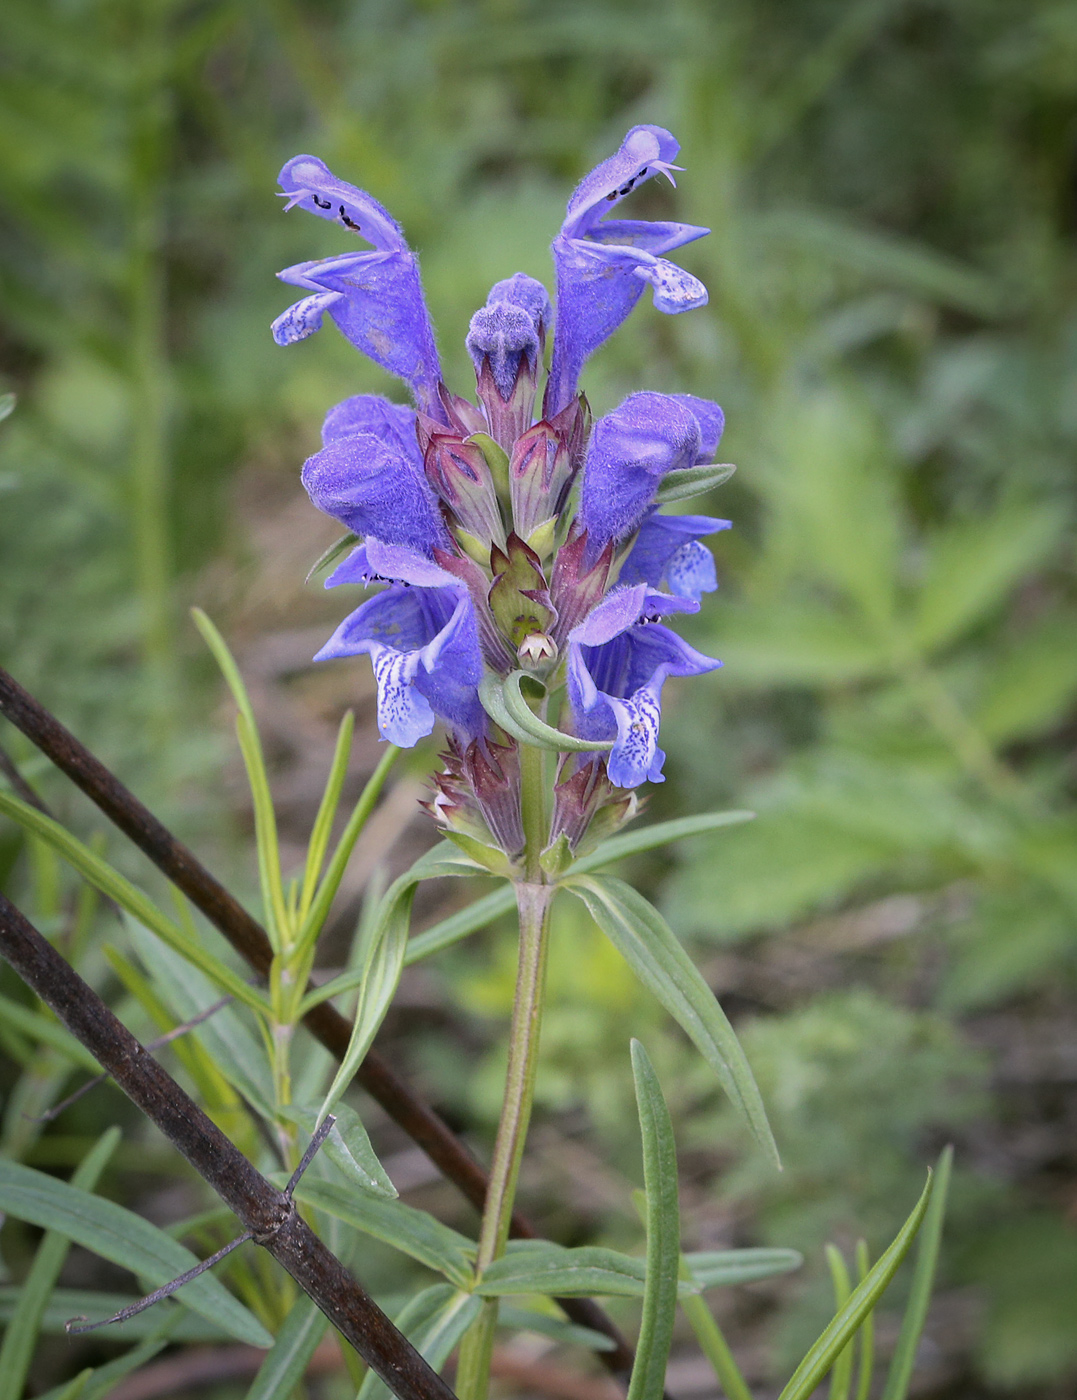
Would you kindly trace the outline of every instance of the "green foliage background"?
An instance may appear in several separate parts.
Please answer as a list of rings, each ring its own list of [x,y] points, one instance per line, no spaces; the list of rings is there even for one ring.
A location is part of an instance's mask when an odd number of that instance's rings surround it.
[[[307,149],[386,203],[418,249],[449,376],[466,389],[465,323],[492,281],[520,269],[549,279],[547,248],[572,182],[639,120],[668,125],[683,143],[678,217],[713,228],[684,258],[712,290],[708,310],[672,321],[643,307],[589,368],[587,390],[597,413],[641,385],[719,398],[729,425],[723,451],[739,472],[710,505],[737,525],[718,545],[723,590],[705,606],[692,640],[724,658],[725,670],[674,696],[664,733],[672,780],[652,800],[659,813],[753,805],[758,821],[684,846],[667,866],[639,864],[678,929],[732,986],[789,1168],[776,1184],[732,1167],[722,1184],[751,1203],[767,1241],[813,1248],[844,1231],[894,1232],[927,1157],[948,1137],[958,1141],[958,1188],[946,1270],[981,1300],[970,1370],[990,1385],[1045,1396],[1077,1368],[1073,1024],[1077,897],[1073,510],[1077,372],[1074,272],[1077,9],[1056,0],[573,0],[460,1],[10,0],[0,61],[1,374],[21,398],[0,443],[0,660],[169,810],[178,776],[204,772],[211,749],[196,735],[209,703],[181,604],[206,595],[209,564],[238,550],[233,485],[241,466],[293,480],[327,406],[349,392],[394,388],[329,331],[286,353],[273,347],[267,324],[289,301],[273,272],[340,247],[338,231],[279,211],[272,190],[282,160]],[[548,1102],[589,1096],[611,1142],[619,1131],[599,1048],[621,1034],[619,997],[607,995],[591,1020],[574,1005],[551,1024]],[[1070,1038],[1053,1081],[1026,1090],[998,1075],[1000,1016]],[[831,957],[831,985],[768,983],[765,973],[784,946]],[[682,1109],[701,1143],[735,1131],[685,1069]],[[454,993],[480,1013],[498,1005],[498,976],[460,972]],[[0,835],[0,875],[16,854],[11,833]],[[595,1069],[575,1074],[573,1046]]]

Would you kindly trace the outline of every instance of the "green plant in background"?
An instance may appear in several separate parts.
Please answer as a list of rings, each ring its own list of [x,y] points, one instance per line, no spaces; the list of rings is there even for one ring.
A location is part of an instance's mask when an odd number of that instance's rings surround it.
[[[199,572],[212,549],[238,550],[226,497],[237,465],[290,466],[328,397],[384,385],[322,337],[282,365],[262,327],[281,308],[263,269],[324,251],[268,206],[267,182],[297,143],[362,172],[415,236],[437,320],[459,325],[492,282],[520,266],[545,276],[544,230],[557,215],[561,185],[634,119],[659,120],[683,137],[692,217],[717,231],[688,254],[713,299],[693,323],[641,322],[592,362],[592,401],[603,411],[638,381],[722,395],[742,476],[724,489],[738,526],[725,547],[724,605],[692,639],[727,662],[707,704],[674,703],[666,722],[670,778],[656,813],[737,805],[759,809],[756,826],[722,834],[734,847],[682,845],[664,907],[679,934],[752,939],[751,958],[784,944],[757,937],[846,910],[861,926],[911,930],[841,963],[842,979],[869,983],[916,1043],[923,1012],[954,1027],[889,1160],[910,1189],[924,1138],[952,1132],[953,1083],[969,1063],[962,1037],[1014,1009],[1049,1038],[1071,1005],[1071,896],[1059,892],[1069,857],[1072,557],[1053,537],[1072,511],[1070,147],[1075,37],[1070,7],[902,3],[676,4],[655,19],[646,5],[365,5],[175,8],[103,0],[89,5],[11,4],[6,14],[3,189],[4,373],[22,399],[0,445],[0,643],[3,660],[191,827],[210,819],[198,792],[206,751],[181,724],[168,744],[153,741],[157,689],[142,686],[130,495],[134,231],[128,154],[143,92],[159,137],[144,189],[160,235],[143,292],[160,289],[169,386],[142,385],[166,419],[169,541],[180,593],[222,611]],[[987,1297],[976,1367],[1030,1392],[1071,1367],[1077,1250],[1062,1221],[1069,1172],[1056,1089],[996,1093],[968,1147],[948,1269]],[[787,467],[799,498],[820,485],[857,510],[881,486],[899,510],[896,586],[903,627],[926,595],[927,568],[996,590],[949,640],[915,641],[929,674],[881,658],[821,523],[801,539],[782,500]],[[797,1224],[797,1149],[786,1145],[789,1187],[767,1192],[794,1242],[815,1243],[843,1213],[844,1181],[824,1170],[804,1227]],[[51,855],[9,826],[0,838],[0,873],[34,863],[37,913],[62,924],[70,892]],[[799,1010],[777,984],[748,990],[778,1060],[804,1046]],[[862,1161],[875,1124],[867,1080],[836,1114]],[[1011,769],[1039,812],[980,793],[996,762]],[[802,431],[839,444],[843,465],[802,461],[789,439]],[[25,1084],[41,1095],[63,1060],[46,1044]],[[661,1066],[686,1114],[709,1092]],[[6,1114],[23,1152],[36,1137],[12,1097]],[[1001,1146],[1027,1129],[1043,1150],[1019,1157]],[[647,889],[663,871],[641,858],[631,873]],[[78,923],[95,950],[101,927],[87,909]],[[856,1195],[888,1214],[888,1186]],[[695,763],[700,741],[721,753],[712,769]],[[148,64],[156,25],[166,29],[157,69]],[[6,1030],[5,1048],[29,1055],[31,1043]],[[447,369],[464,372],[463,349],[447,348]]]

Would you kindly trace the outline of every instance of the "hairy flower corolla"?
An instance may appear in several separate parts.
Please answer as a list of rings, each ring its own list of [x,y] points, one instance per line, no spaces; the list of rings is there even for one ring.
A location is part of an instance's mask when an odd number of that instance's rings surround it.
[[[548,839],[577,849],[590,825],[604,833],[634,810],[634,788],[662,779],[663,752],[658,746],[662,688],[667,677],[699,675],[721,664],[693,649],[659,618],[698,610],[701,595],[717,587],[713,557],[700,540],[729,526],[719,518],[659,513],[663,485],[713,461],[724,425],[719,405],[690,395],[639,392],[593,424],[578,382],[585,360],[624,320],[649,284],[656,309],[671,315],[706,304],[704,285],[665,256],[708,230],[684,224],[610,218],[610,213],[644,181],[676,169],[677,142],[662,127],[640,126],[577,187],[552,248],[556,274],[556,320],[545,286],[521,272],[496,284],[470,323],[466,343],[476,370],[477,404],[445,386],[415,258],[391,216],[368,194],[339,180],[316,157],[296,156],[280,172],[287,208],[299,205],[365,240],[371,248],[301,264],[278,275],[307,294],[274,322],[273,335],[282,346],[307,337],[329,316],[355,346],[409,385],[415,409],[372,395],[353,396],[328,411],[321,449],[303,467],[303,482],[314,504],[354,533],[356,546],[325,584],[385,585],[342,622],[317,659],[369,654],[378,684],[378,730],[390,742],[411,747],[443,720],[451,746],[428,809],[448,829],[515,857],[522,848],[519,745],[535,736],[563,753]],[[541,413],[535,414],[538,385],[550,331],[553,347]],[[548,723],[547,705],[564,694],[559,730]],[[517,709],[491,694],[503,682]]]

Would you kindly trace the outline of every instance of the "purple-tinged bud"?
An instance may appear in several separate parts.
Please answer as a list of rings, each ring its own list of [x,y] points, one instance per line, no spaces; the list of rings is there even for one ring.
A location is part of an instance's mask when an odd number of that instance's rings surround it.
[[[500,302],[510,303],[525,310],[530,316],[538,336],[540,349],[544,348],[547,335],[553,320],[553,312],[548,292],[541,282],[523,273],[516,274],[495,284],[491,290],[487,300],[487,306]]]
[[[554,808],[551,826],[552,842],[563,834],[575,854],[584,854],[636,816],[640,806],[636,793],[616,788],[608,779],[604,764],[593,759],[567,758],[564,767],[574,770],[567,776],[562,776],[554,788]]]
[[[514,742],[504,746],[487,741],[471,742],[462,755],[462,769],[483,817],[497,845],[506,855],[514,856],[522,850],[525,842],[521,818],[519,753]]]
[[[506,537],[493,477],[480,446],[454,437],[438,435],[431,439],[425,453],[424,466],[427,479],[442,502],[446,505],[459,528],[477,544],[478,551],[488,559],[491,545],[504,546]],[[469,543],[458,535],[463,546]]]
[[[476,371],[479,398],[485,410],[491,436],[507,451],[511,452],[513,443],[532,421],[540,355],[539,337],[531,316],[525,309],[508,302],[497,302],[480,309],[471,320],[467,343]]]

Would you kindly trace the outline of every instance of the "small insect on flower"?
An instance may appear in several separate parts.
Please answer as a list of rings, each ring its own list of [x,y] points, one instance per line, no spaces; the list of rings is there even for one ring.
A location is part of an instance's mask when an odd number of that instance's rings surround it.
[[[314,156],[296,156],[280,172],[286,208],[300,206],[364,239],[370,248],[293,266],[278,275],[305,292],[272,326],[279,345],[304,339],[329,316],[356,347],[410,386],[413,410],[374,395],[356,395],[329,409],[321,449],[303,467],[303,482],[314,504],[361,539],[325,586],[378,584],[381,589],[342,622],[317,659],[369,653],[378,685],[378,725],[384,739],[411,747],[443,720],[450,747],[428,810],[446,827],[516,858],[522,847],[519,745],[537,742],[563,752],[548,838],[578,848],[599,811],[603,833],[635,812],[627,790],[661,780],[664,755],[658,744],[662,688],[667,677],[702,674],[721,664],[691,647],[659,619],[699,609],[701,595],[717,587],[713,558],[701,540],[729,526],[717,517],[659,514],[658,496],[669,473],[677,473],[678,499],[705,488],[725,422],[718,404],[689,395],[638,392],[594,424],[578,383],[585,361],[627,317],[649,284],[657,310],[672,315],[706,305],[706,288],[665,256],[709,231],[692,225],[613,218],[613,209],[648,179],[674,171],[678,145],[668,130],[648,125],[633,127],[618,150],[579,183],[552,247],[556,278],[556,319],[546,287],[523,272],[498,282],[472,318],[465,341],[477,374],[475,402],[445,386],[415,256],[395,221],[370,195],[339,180]],[[545,351],[552,334],[551,358],[540,412],[536,408]]]

